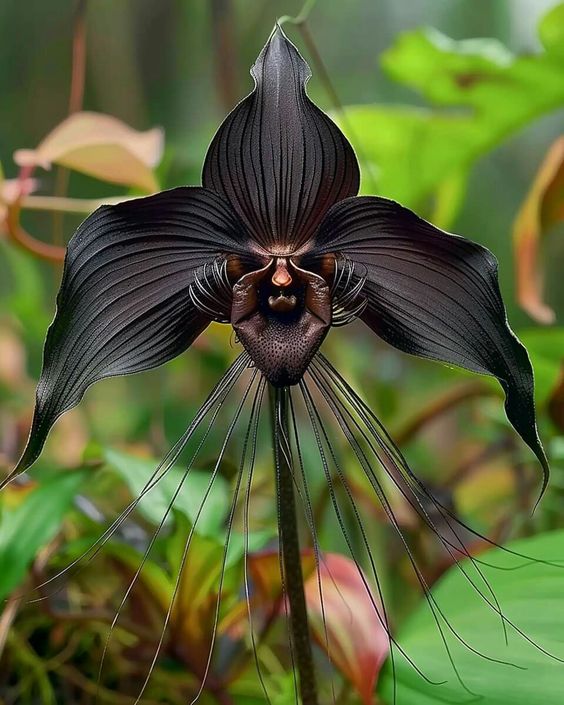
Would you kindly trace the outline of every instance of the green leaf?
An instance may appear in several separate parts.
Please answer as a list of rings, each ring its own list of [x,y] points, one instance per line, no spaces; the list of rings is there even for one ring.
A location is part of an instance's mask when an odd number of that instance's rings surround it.
[[[174,509],[184,514],[192,523],[197,522],[196,527],[199,534],[210,536],[215,536],[222,532],[223,523],[229,507],[229,494],[227,482],[222,476],[217,476],[214,480],[204,505],[200,512],[201,506],[209,486],[211,473],[190,469],[174,502]],[[174,465],[143,498],[139,503],[138,508],[148,521],[154,524],[159,524],[166,513],[185,475],[184,470]],[[159,465],[159,460],[135,457],[112,449],[107,449],[104,454],[109,465],[118,472],[128,485],[133,496],[138,498]],[[171,511],[167,523],[173,520]]]
[[[432,29],[418,29],[401,35],[394,45],[382,57],[382,66],[393,79],[416,90],[430,103],[430,107],[365,105],[348,107],[341,125],[353,143],[358,139],[358,152],[363,158],[363,193],[377,192],[417,208],[447,180],[463,173],[483,154],[490,150],[513,132],[537,117],[564,104],[564,84],[561,65],[549,54],[515,57],[495,40],[468,40],[457,42]]]
[[[3,599],[21,583],[29,566],[39,550],[50,542],[59,530],[64,517],[71,506],[72,501],[85,477],[83,472],[65,472],[42,483],[26,497],[24,501],[15,510],[4,508],[0,523],[0,599]]]
[[[32,255],[23,252],[0,240],[0,253],[1,259],[0,272],[1,280],[0,289],[5,307],[18,318],[22,325],[26,341],[31,345],[44,339],[46,329],[49,323],[49,317],[44,308],[45,294],[40,269]]]
[[[533,365],[535,376],[535,394],[537,402],[542,405],[547,400],[557,383],[559,378],[564,351],[564,328],[559,327],[551,328],[533,328],[519,331],[519,337],[527,349]]]
[[[487,606],[458,568],[453,566],[433,590],[433,596],[452,626],[471,647],[490,657],[515,664],[519,668],[490,661],[470,651],[443,624],[443,630],[455,664],[466,686],[488,705],[544,705],[561,702],[564,664],[541,652],[508,625],[508,645],[505,644],[500,617]],[[529,562],[496,548],[480,557],[485,561],[501,569],[481,565],[493,589],[504,613],[528,637],[559,658],[564,658],[564,600],[564,567]],[[446,683],[434,686],[423,679],[396,649],[397,702],[403,705],[432,705],[467,702],[472,698],[459,682],[451,666],[432,614],[425,600],[398,635],[398,642],[428,678]],[[516,542],[509,547],[540,560],[554,560],[562,557],[564,549],[564,532],[560,531]],[[389,662],[381,678],[381,692],[386,702],[391,704],[393,699],[392,673]],[[467,572],[491,602],[491,595],[469,562],[464,561]]]
[[[135,549],[126,544],[112,541],[105,543],[103,553],[121,562],[134,575],[139,571],[139,579],[150,592],[165,614],[174,593],[174,583],[166,572],[156,562],[145,557]]]
[[[564,3],[560,3],[549,11],[542,19],[539,25],[539,36],[541,41],[547,52],[552,53],[555,58],[564,59]]]

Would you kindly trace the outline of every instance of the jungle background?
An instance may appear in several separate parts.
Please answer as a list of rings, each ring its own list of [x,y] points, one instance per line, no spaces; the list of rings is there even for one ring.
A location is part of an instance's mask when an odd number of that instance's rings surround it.
[[[494,382],[395,352],[358,324],[330,334],[325,353],[376,412],[419,475],[465,523],[496,542],[538,559],[537,563],[498,550],[468,531],[464,541],[485,563],[483,568],[503,610],[526,636],[503,624],[400,498],[393,502],[404,536],[452,629],[444,627],[451,659],[400,541],[351,458],[345,461],[356,505],[364,516],[394,635],[428,679],[397,654],[396,675],[398,705],[465,702],[472,698],[458,678],[487,705],[561,703],[563,690],[564,626],[564,574],[555,561],[564,561],[564,290],[564,4],[548,0],[319,0],[304,7],[293,0],[83,0],[0,0],[0,474],[14,467],[29,428],[45,333],[54,313],[64,243],[97,202],[184,184],[198,184],[205,150],[223,116],[252,88],[248,71],[278,17],[295,17],[283,27],[312,67],[309,95],[338,122],[354,145],[362,167],[362,191],[395,198],[441,227],[469,237],[489,247],[499,259],[501,284],[510,322],[528,348],[536,374],[539,428],[553,468],[550,486],[533,515],[540,484],[540,468],[504,418],[501,392]],[[40,461],[0,496],[0,704],[135,703],[151,666],[172,595],[186,537],[195,520],[223,430],[214,428],[209,446],[182,491],[108,638],[115,615],[183,471],[176,466],[93,556],[52,583],[46,582],[83,554],[141,490],[159,460],[182,433],[236,351],[227,326],[213,325],[186,353],[159,370],[96,384],[78,408],[59,420]],[[273,704],[294,703],[294,679],[280,599],[273,472],[268,443],[259,455],[248,560],[257,639],[250,640],[243,582],[245,545],[243,524],[236,522],[227,562],[223,561],[226,519],[236,475],[236,457],[226,457],[195,534],[160,654],[141,700],[145,703],[189,703],[199,691],[212,632],[217,631],[214,661],[199,702],[247,705],[265,702],[256,661]],[[341,536],[319,468],[312,467],[310,481],[320,543],[327,556],[328,640],[324,634],[309,553],[303,558],[323,698],[340,703],[393,703],[394,693],[388,642]],[[356,546],[362,544],[352,510],[344,514]],[[218,592],[223,593],[220,620],[213,623]],[[467,647],[508,662],[495,664]],[[371,582],[367,557],[358,558]],[[60,124],[57,140],[47,137]]]

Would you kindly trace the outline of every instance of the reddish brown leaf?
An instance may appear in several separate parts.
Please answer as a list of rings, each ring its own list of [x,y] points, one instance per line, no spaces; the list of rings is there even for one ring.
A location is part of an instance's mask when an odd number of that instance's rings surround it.
[[[322,554],[318,575],[315,569],[315,560],[311,551],[303,551],[304,585],[311,627],[316,640],[326,652],[332,663],[354,686],[365,705],[373,704],[373,694],[379,672],[389,650],[389,639],[375,608],[376,604],[382,616],[382,609],[375,590],[369,592],[369,584],[352,560],[341,555],[330,553]],[[278,553],[269,551],[249,557],[249,568],[253,583],[263,602],[273,609],[281,610],[280,594],[281,588]]]
[[[72,115],[59,124],[40,144],[35,150],[22,149],[15,151],[14,160],[20,167],[41,167],[47,170],[55,163],[109,182],[137,187],[148,192],[156,191],[158,187],[153,170],[160,160],[163,148],[163,134],[161,128],[154,128],[145,132],[138,132],[114,117],[92,112],[80,112]]]
[[[389,639],[375,608],[376,604],[383,620],[382,609],[375,590],[369,591],[355,563],[348,558],[337,554],[325,554],[320,565],[320,575],[321,591],[316,573],[306,580],[306,597],[312,629],[320,645],[326,650],[331,661],[353,684],[365,705],[373,704],[373,694],[378,675],[389,649]]]
[[[564,219],[564,135],[554,142],[548,151],[517,217],[514,226],[513,237],[516,260],[516,272],[518,299],[523,309],[538,322],[548,324],[554,322],[554,311],[543,301],[543,280],[542,271],[539,261],[539,251],[543,234],[556,224]]]

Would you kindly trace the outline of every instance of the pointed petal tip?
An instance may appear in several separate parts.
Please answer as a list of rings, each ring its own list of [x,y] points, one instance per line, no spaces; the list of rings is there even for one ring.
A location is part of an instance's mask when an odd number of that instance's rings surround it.
[[[550,477],[550,467],[548,459],[539,440],[537,448],[533,450],[541,465],[543,474],[541,487],[531,512],[531,516],[535,514],[536,510],[544,496],[547,489]]]
[[[15,467],[9,472],[7,476],[3,478],[0,482],[0,492],[4,490],[7,486],[19,476],[26,472],[32,463],[25,462],[25,458],[26,457],[22,456]]]
[[[294,46],[284,31],[278,19],[275,23],[266,45],[272,44],[276,44],[280,45],[286,43],[292,46]]]
[[[268,39],[253,65],[250,72],[255,81],[260,81],[262,73],[266,71],[267,73],[281,67],[287,66],[298,65],[301,76],[301,80],[305,83],[311,76],[311,71],[307,63],[295,45],[288,37],[280,24],[277,20]]]

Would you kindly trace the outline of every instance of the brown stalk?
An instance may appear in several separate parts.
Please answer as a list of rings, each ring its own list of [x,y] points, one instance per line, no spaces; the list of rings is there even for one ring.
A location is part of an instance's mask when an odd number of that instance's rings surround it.
[[[8,213],[5,221],[8,234],[12,241],[25,250],[43,260],[58,263],[63,262],[65,255],[65,248],[61,246],[47,243],[37,240],[24,229],[19,222],[20,208],[19,204],[15,203],[8,207]]]
[[[233,33],[233,10],[231,0],[211,0],[212,40],[214,47],[216,85],[223,112],[228,113],[233,107],[239,98],[237,74],[237,54],[235,50],[235,43]]]
[[[291,638],[294,660],[298,672],[299,688],[302,705],[318,705],[318,700],[312,649],[304,587],[294,490],[294,482],[288,420],[289,388],[271,388],[272,403],[275,466],[278,501],[278,517],[279,539],[282,561],[283,586],[289,603]]]
[[[74,18],[72,53],[71,83],[69,97],[68,114],[71,115],[82,110],[84,98],[86,69],[86,20],[87,0],[77,0]],[[54,193],[58,197],[64,196],[68,188],[69,180],[69,170],[60,166],[57,171]],[[63,223],[64,215],[61,211],[53,214],[53,240],[56,245],[61,245],[63,241]]]

